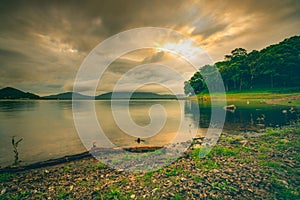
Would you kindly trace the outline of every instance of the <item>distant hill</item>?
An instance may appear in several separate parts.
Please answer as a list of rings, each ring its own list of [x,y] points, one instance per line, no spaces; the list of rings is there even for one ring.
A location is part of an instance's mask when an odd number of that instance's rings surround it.
[[[6,87],[1,89],[0,90],[0,99],[40,99],[40,97],[39,96],[32,93],[26,92],[24,92],[20,90],[10,87]]]
[[[78,93],[68,92],[57,94],[46,96],[41,97],[37,95],[19,90],[11,87],[8,87],[0,89],[0,99],[34,99],[55,100],[72,100],[72,97],[79,100],[83,100],[94,99],[94,97],[90,96],[83,95]],[[162,95],[150,92],[134,92],[131,97],[131,99],[176,99],[176,95],[172,95],[166,94]],[[96,100],[101,100],[108,99],[108,100],[112,98],[112,92],[102,94],[95,97]],[[129,92],[115,92],[114,97],[118,99],[124,99],[128,96]]]
[[[176,96],[174,95],[162,95],[150,92],[134,92],[131,97],[131,99],[176,99]],[[114,98],[119,99],[124,99],[128,96],[129,92],[115,92],[114,94]],[[112,97],[112,92],[107,93],[103,94],[102,94],[95,97],[96,100],[105,99],[111,99]]]
[[[56,95],[43,96],[42,99],[53,100],[60,100],[58,99],[65,100],[71,100],[73,96],[73,92],[65,92],[67,93],[54,94]],[[88,96],[77,93],[74,93],[74,98],[77,99],[93,99],[93,97]]]

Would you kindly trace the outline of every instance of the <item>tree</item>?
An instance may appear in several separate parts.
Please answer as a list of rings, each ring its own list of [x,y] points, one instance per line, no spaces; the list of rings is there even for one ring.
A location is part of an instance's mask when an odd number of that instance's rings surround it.
[[[268,87],[272,88],[277,87],[300,87],[300,36],[294,36],[283,41],[278,44],[268,46],[260,51],[254,50],[248,54],[246,50],[242,48],[237,48],[231,51],[231,55],[225,55],[224,61],[218,62],[215,64],[221,74],[225,85],[226,91],[240,89],[238,90],[251,89],[254,87]],[[199,69],[199,72],[195,73],[193,77],[188,82],[195,93],[198,93],[203,91],[207,91],[207,85],[217,86],[213,82],[218,80],[218,74],[214,66],[206,65]],[[190,90],[185,83],[185,89],[188,93]]]

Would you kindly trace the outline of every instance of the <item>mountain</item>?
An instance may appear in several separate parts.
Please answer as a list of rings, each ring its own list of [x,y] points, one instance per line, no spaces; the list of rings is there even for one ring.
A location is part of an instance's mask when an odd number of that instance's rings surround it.
[[[57,94],[46,96],[41,97],[37,95],[30,93],[26,93],[20,90],[11,87],[8,87],[0,89],[0,99],[34,99],[55,100],[71,100],[73,96],[75,99],[82,100],[92,100],[95,98],[91,96],[89,96],[83,95],[79,93],[68,92]],[[162,95],[150,92],[134,92],[131,97],[131,99],[176,99],[176,96],[167,94]],[[96,101],[97,100],[110,99],[112,98],[112,92],[102,94],[95,97]],[[128,96],[129,92],[115,92],[114,97],[117,99],[124,99]]]
[[[20,90],[10,87],[6,87],[1,89],[0,90],[0,99],[40,99],[40,97],[39,96],[32,93],[26,92],[24,92]]]
[[[134,92],[131,97],[131,99],[176,99],[176,96],[174,95],[167,95],[169,94],[162,95],[150,92]],[[114,94],[114,98],[119,99],[124,99],[128,97],[129,92],[115,92]],[[103,99],[111,99],[112,97],[112,92],[107,93],[103,94],[102,94],[95,97],[96,100]]]
[[[56,95],[43,96],[42,99],[53,100],[59,100],[57,99],[66,100],[71,100],[73,96],[74,93],[74,98],[79,100],[86,99],[93,99],[93,97],[88,96],[77,93],[69,92],[65,92],[67,93],[54,94]]]

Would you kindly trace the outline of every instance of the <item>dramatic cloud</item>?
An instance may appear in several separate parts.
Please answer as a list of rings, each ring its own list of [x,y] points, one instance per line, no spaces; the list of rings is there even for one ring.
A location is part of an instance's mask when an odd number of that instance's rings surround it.
[[[180,1],[166,0],[143,1],[139,0],[76,1],[18,1],[2,0],[0,6],[0,88],[9,85],[40,94],[54,93],[71,90],[78,68],[87,54],[99,43],[114,34],[133,28],[149,26],[171,28],[195,39],[209,54],[215,61],[220,60],[233,49],[237,47],[243,47],[249,51],[262,48],[273,43],[277,43],[287,37],[300,34],[300,0],[268,0],[264,1],[252,0],[239,1],[235,0],[184,0]],[[122,73],[126,72],[137,64],[142,64],[146,62],[160,62],[164,64],[171,64],[180,69],[179,65],[171,61],[172,57],[160,52],[149,50],[135,53],[125,56],[112,64],[99,87],[99,93],[109,91]]]

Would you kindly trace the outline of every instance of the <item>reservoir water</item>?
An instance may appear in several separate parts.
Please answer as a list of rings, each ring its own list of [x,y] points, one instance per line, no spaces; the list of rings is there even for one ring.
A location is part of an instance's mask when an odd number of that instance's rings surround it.
[[[86,151],[80,139],[74,124],[72,109],[72,101],[47,101],[43,100],[29,101],[6,101],[2,100],[0,103],[0,166],[3,167],[13,164],[14,158],[13,148],[11,142],[12,135],[17,139],[23,138],[18,147],[19,155],[22,165],[26,164],[83,152]],[[169,143],[175,136],[179,125],[182,120],[190,126],[199,126],[198,135],[204,135],[209,125],[211,112],[211,107],[208,103],[185,100],[178,101],[174,100],[137,100],[130,102],[130,115],[135,123],[140,126],[147,126],[151,121],[149,114],[149,110],[153,104],[159,104],[163,106],[167,115],[167,119],[164,127],[157,134],[145,139],[145,145],[162,146]],[[234,112],[227,112],[226,120],[224,126],[224,131],[230,132],[241,131],[253,131],[270,126],[278,126],[287,125],[295,121],[299,116],[299,108],[294,108],[290,106],[279,106],[269,105],[258,102],[251,102],[248,104],[245,102],[234,102],[237,108]],[[99,124],[105,133],[107,138],[118,146],[132,146],[136,145],[136,137],[128,135],[117,126],[112,115],[110,101],[95,101],[95,109]],[[118,109],[125,109],[125,103],[120,100]],[[162,115],[153,111],[154,117]],[[95,145],[91,138],[90,146]],[[200,118],[197,113],[200,107]],[[97,143],[98,147],[105,144]],[[189,136],[189,130],[185,132]]]

